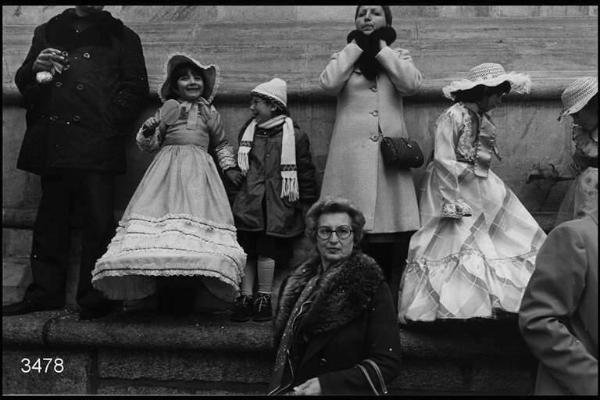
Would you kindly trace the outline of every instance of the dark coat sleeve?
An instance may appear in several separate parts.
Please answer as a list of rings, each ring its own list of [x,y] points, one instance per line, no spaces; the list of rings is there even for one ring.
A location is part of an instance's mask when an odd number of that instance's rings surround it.
[[[34,31],[34,33],[31,46],[25,59],[21,66],[17,71],[15,75],[15,83],[23,97],[26,104],[32,104],[39,94],[40,86],[35,79],[35,75],[32,70],[33,64],[40,52],[46,48],[46,45],[44,37],[44,25],[40,25]]]
[[[146,66],[141,43],[139,36],[128,28],[124,27],[124,31],[122,37],[121,49],[119,57],[119,74],[118,85],[111,100],[109,108],[109,116],[117,126],[132,122],[138,115],[147,100],[149,90]]]
[[[308,136],[297,128],[295,128],[296,132],[296,160],[300,200],[303,202],[312,203],[317,199],[317,186],[315,176],[315,167],[313,163],[310,148],[310,142]]]
[[[524,339],[535,356],[557,382],[571,394],[597,394],[598,368],[598,361],[578,338],[572,334],[569,328],[569,319],[575,314],[585,287],[588,264],[585,242],[572,226],[563,224],[554,229],[548,236],[537,256],[536,267],[525,291],[519,314],[519,325]]]
[[[367,353],[365,359],[369,359],[376,363],[380,370],[387,387],[400,372],[400,341],[398,325],[391,294],[387,285],[384,281],[376,292],[369,309],[369,315],[365,341],[367,348]],[[363,373],[357,365],[348,369],[329,372],[318,376],[323,394],[375,394]],[[377,392],[382,395],[383,390],[376,372],[370,365],[363,360],[359,363],[364,366]]]

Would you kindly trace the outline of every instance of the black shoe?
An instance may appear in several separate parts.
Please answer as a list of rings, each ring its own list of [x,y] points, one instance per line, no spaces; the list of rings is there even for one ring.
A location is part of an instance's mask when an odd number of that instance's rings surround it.
[[[258,293],[254,301],[254,312],[253,321],[259,322],[268,321],[272,319],[271,296],[272,295],[268,294]]]
[[[38,311],[56,310],[64,308],[64,301],[54,300],[50,300],[39,298],[31,298],[25,297],[23,300],[17,303],[10,304],[2,307],[2,316],[20,315]]]
[[[253,302],[251,296],[241,295],[235,301],[233,312],[230,318],[231,321],[238,322],[245,322],[250,320],[252,316],[253,312]]]
[[[95,308],[82,307],[79,312],[79,320],[90,320],[100,318],[105,316],[109,314],[114,311],[115,311],[115,307],[110,306],[106,305],[108,306],[103,306]]]

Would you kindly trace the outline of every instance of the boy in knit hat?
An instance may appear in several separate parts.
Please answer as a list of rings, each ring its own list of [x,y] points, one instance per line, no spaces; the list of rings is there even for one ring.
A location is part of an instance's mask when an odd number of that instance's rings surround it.
[[[281,79],[275,78],[252,89],[250,109],[253,117],[241,128],[238,155],[239,166],[245,178],[233,201],[233,211],[239,242],[248,256],[240,295],[236,301],[231,320],[240,322],[247,321],[251,318],[255,321],[267,321],[272,319],[271,296],[275,264],[286,264],[291,256],[293,239],[304,231],[303,208],[317,199],[315,170],[311,157],[309,139],[288,116],[286,83]],[[253,296],[255,280],[257,284],[257,295]]]

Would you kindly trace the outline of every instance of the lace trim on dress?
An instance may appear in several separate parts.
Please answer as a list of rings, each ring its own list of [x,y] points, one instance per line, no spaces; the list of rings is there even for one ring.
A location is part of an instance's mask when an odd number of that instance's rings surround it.
[[[235,236],[237,230],[232,224],[220,224],[213,221],[206,220],[190,214],[173,214],[169,213],[159,217],[151,217],[138,214],[131,214],[119,221],[119,226],[126,228],[130,223],[130,221],[137,220],[155,224],[159,226],[166,226],[167,223],[177,220],[182,220],[186,222],[193,223],[204,226],[208,230],[218,229],[219,230],[224,230]]]

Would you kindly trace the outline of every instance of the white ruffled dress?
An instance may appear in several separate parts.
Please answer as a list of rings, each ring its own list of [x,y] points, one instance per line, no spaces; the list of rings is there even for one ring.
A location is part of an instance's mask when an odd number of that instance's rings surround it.
[[[235,165],[232,149],[226,140],[219,113],[211,106],[207,107],[209,119],[203,119],[198,107],[183,103],[178,105],[178,116],[175,123],[167,126],[163,144],[158,128],[152,137],[146,138],[139,132],[136,139],[141,148],[148,151],[155,151],[160,148],[128,204],[114,236],[106,252],[97,262],[92,274],[93,285],[111,299],[133,300],[140,299],[155,293],[158,277],[191,276],[201,278],[205,286],[216,296],[225,301],[232,302],[238,292],[247,256],[237,242],[233,218],[225,190],[212,157],[208,152],[209,148],[215,152],[222,170]],[[188,121],[188,112],[199,112],[191,127]],[[160,120],[160,109],[154,118]]]
[[[427,166],[421,191],[420,208],[422,228],[411,237],[406,270],[402,277],[399,305],[399,318],[401,322],[414,321],[432,321],[436,319],[465,319],[475,317],[492,318],[496,309],[517,313],[524,290],[534,269],[536,255],[546,236],[535,220],[501,179],[488,168],[493,154],[498,155],[495,143],[495,127],[487,115],[469,112],[468,105],[457,103],[442,114],[438,120],[435,136],[434,160]],[[461,201],[472,208],[472,216],[464,216],[460,219],[441,218],[444,204],[455,204]],[[474,123],[472,114],[477,115],[479,130]]]

